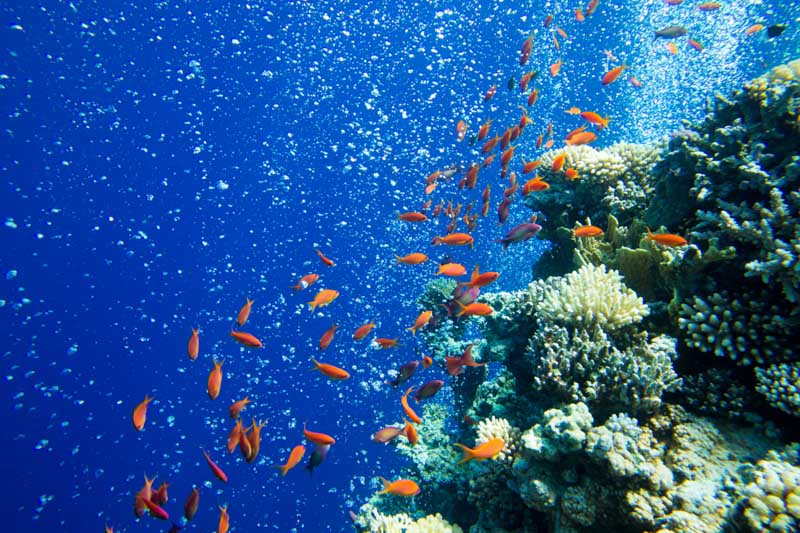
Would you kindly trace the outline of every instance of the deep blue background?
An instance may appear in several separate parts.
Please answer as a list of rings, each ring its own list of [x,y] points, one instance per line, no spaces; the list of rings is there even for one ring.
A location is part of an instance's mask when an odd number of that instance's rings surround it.
[[[425,351],[405,330],[419,313],[414,302],[434,267],[397,267],[392,256],[421,250],[438,259],[443,252],[428,245],[444,224],[409,227],[396,222],[396,213],[420,207],[424,177],[434,170],[481,159],[454,135],[455,122],[465,118],[472,134],[491,115],[497,132],[518,119],[524,97],[505,88],[509,76],[519,79],[518,49],[529,32],[537,31],[531,63],[539,72],[540,101],[529,111],[535,122],[520,140],[516,161],[538,157],[534,137],[553,121],[557,140],[581,121],[562,112],[574,105],[613,116],[611,126],[598,142],[655,140],[703,114],[702,103],[716,91],[728,92],[766,67],[788,60],[798,32],[792,27],[776,41],[742,35],[751,23],[790,21],[780,6],[728,6],[716,13],[700,13],[692,1],[673,8],[661,2],[602,2],[597,13],[580,25],[571,16],[572,4],[531,2],[312,2],[88,2],[4,3],[0,10],[0,154],[0,313],[2,337],[0,472],[11,491],[0,503],[4,522],[15,531],[100,531],[107,521],[118,531],[167,530],[148,517],[135,523],[131,507],[144,473],[171,482],[168,509],[176,518],[192,485],[212,481],[199,449],[210,449],[232,481],[202,489],[196,529],[216,528],[216,503],[228,503],[234,530],[347,530],[347,509],[355,509],[376,489],[375,476],[391,476],[402,464],[392,449],[369,442],[371,432],[399,419],[398,393],[381,385],[387,372]],[[467,202],[492,182],[493,208],[476,232],[476,250],[448,250],[455,260],[502,272],[498,289],[524,287],[540,243],[530,242],[503,253],[493,240],[531,215],[517,202],[505,227],[497,228],[495,210],[503,186],[496,165],[482,172],[477,190],[469,194],[444,185],[433,197]],[[259,462],[252,466],[221,452],[229,429],[227,405],[247,394],[254,402],[243,414],[268,419]],[[312,479],[299,468],[282,479],[268,465],[282,462],[301,438],[302,421],[339,439]],[[305,371],[332,317],[342,328],[322,359],[349,368],[352,379],[333,384]],[[248,327],[266,342],[263,351],[243,351],[227,337],[232,319],[247,296],[256,300]],[[672,57],[651,31],[672,23],[684,24],[707,48],[701,55],[679,40],[679,53]],[[349,340],[354,328],[375,319],[378,335],[403,339],[401,350],[380,352]],[[603,89],[598,80],[607,69],[605,48],[627,62],[645,86],[637,91],[625,79]],[[541,22],[549,12],[570,37],[561,41],[564,66],[555,80],[546,71],[559,55]],[[204,392],[212,356],[226,359],[221,398],[212,403]],[[132,409],[147,393],[155,396],[144,432],[136,433],[129,422]],[[312,315],[304,305],[321,286],[343,293],[335,303]],[[201,327],[201,357],[191,364],[184,353],[191,326]],[[323,275],[314,289],[297,295],[288,288],[309,271]],[[338,262],[331,270],[320,265],[315,246]],[[481,95],[495,82],[498,96],[486,104]],[[443,375],[435,366],[417,381]]]

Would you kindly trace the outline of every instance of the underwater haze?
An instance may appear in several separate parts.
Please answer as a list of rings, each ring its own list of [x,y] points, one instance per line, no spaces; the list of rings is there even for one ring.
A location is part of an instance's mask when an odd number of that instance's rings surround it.
[[[383,514],[442,515],[427,531],[590,531],[602,518],[568,521],[557,497],[545,505],[525,491],[534,459],[520,443],[513,468],[499,460],[469,461],[457,475],[427,459],[441,453],[454,468],[462,453],[454,444],[477,447],[475,424],[500,413],[523,432],[545,419],[544,411],[584,402],[593,413],[595,427],[619,414],[643,421],[664,409],[573,392],[556,394],[535,373],[546,365],[533,348],[546,318],[575,334],[579,327],[531,281],[578,270],[572,249],[585,250],[579,226],[599,225],[612,246],[610,215],[618,219],[626,245],[684,262],[690,253],[734,247],[726,262],[687,268],[650,290],[618,262],[585,253],[583,262],[618,270],[650,309],[605,332],[622,353],[637,334],[671,335],[676,378],[657,392],[695,417],[710,414],[684,400],[677,376],[700,375],[713,366],[760,398],[741,404],[743,428],[769,427],[782,447],[800,409],[759,389],[759,377],[796,362],[786,332],[798,315],[794,273],[750,271],[761,241],[713,235],[710,223],[696,185],[668,198],[660,182],[701,148],[680,152],[677,141],[723,129],[745,84],[782,64],[780,103],[761,106],[797,122],[800,72],[792,75],[800,40],[799,7],[791,1],[605,0],[583,5],[576,1],[359,2],[354,0],[217,2],[13,1],[0,5],[0,171],[0,316],[2,320],[2,472],[7,489],[0,511],[11,531],[224,531],[220,508],[228,507],[231,531],[393,531],[391,521],[362,506],[389,481],[407,477],[422,488],[417,496],[387,495],[371,501]],[[696,337],[691,321],[714,301],[751,301],[734,290],[746,283],[785,324],[768,329],[775,355],[748,358]],[[656,146],[640,195],[602,203],[603,191],[631,182],[622,169],[594,192],[568,196],[594,179],[593,167],[577,160],[621,144]],[[776,189],[783,192],[790,225],[798,217],[797,180],[797,142],[784,133],[779,155],[769,134],[747,153],[776,155],[764,172],[784,177],[755,192],[777,213]],[[503,523],[469,491],[494,466],[508,469],[500,485],[526,513]],[[461,301],[435,263],[464,265],[458,282],[469,283],[474,266],[501,275]],[[234,454],[225,448],[235,422],[228,407],[247,396],[251,402],[240,413],[246,427],[265,420],[258,455],[246,456],[246,436],[233,435]],[[407,429],[386,445],[372,441],[377,430],[413,416],[422,416],[415,448]],[[538,290],[543,314],[525,326],[519,316],[501,314]],[[434,397],[402,407],[403,392],[437,378],[445,384]],[[304,438],[304,425],[335,439],[323,461],[306,470],[318,437]],[[619,531],[644,531],[662,522],[611,515]],[[154,490],[168,482],[169,500],[142,502],[140,488],[155,475]],[[706,184],[735,220],[742,198]],[[223,359],[219,398],[209,398],[209,372]],[[301,443],[306,455],[285,476],[277,469]],[[187,521],[182,507],[195,486],[201,495],[196,516]],[[490,388],[513,376],[517,392],[491,396]],[[313,309],[308,304],[324,289],[338,290],[338,297]],[[311,358],[349,373],[349,379],[331,379]],[[536,159],[545,185],[526,184],[535,174],[522,169]],[[186,351],[194,327],[199,329],[199,354],[193,360]],[[353,340],[355,328],[372,321],[377,325],[365,340]],[[137,431],[134,409],[150,395],[142,428]],[[410,377],[396,374],[401,365],[427,357]],[[691,212],[652,213],[660,206],[691,205]],[[423,264],[403,264],[396,256],[426,253]],[[448,236],[468,234],[474,245],[447,245]],[[432,316],[415,335],[408,330],[426,309]],[[229,477],[225,484],[212,471],[203,450]],[[732,495],[729,525],[745,504]],[[250,333],[264,346],[255,349],[234,333]],[[320,338],[337,324],[331,346],[321,349]],[[754,465],[776,443],[745,456]],[[397,347],[382,349],[374,338],[398,339]],[[685,313],[667,311],[669,301],[688,306]],[[556,164],[561,149],[571,150],[563,169]],[[239,313],[249,298],[254,302],[245,322]],[[711,175],[697,164],[685,176]],[[654,32],[672,27],[685,31],[659,37]],[[310,273],[320,277],[304,287],[299,280]],[[474,364],[461,356],[472,343]],[[530,233],[510,235],[524,223]]]

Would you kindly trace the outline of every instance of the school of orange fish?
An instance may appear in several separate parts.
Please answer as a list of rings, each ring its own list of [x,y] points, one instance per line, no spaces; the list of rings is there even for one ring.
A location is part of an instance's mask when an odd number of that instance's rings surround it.
[[[480,171],[489,168],[500,152],[500,177],[509,181],[497,208],[499,224],[505,223],[518,188],[515,171],[509,171],[522,135],[534,122],[527,113],[539,98],[539,89],[533,85],[538,72],[532,68],[520,77],[518,86],[526,104],[517,106],[522,110],[519,121],[487,140],[494,119],[486,117],[471,142],[485,141],[478,151],[483,159],[469,164],[457,185],[458,191],[475,189]],[[491,199],[491,184],[485,184],[480,212],[473,213],[473,201],[465,206],[458,202],[440,200],[434,207],[431,194],[462,172],[462,166],[433,171],[424,181],[424,195],[429,197],[419,210],[398,214],[399,221],[418,224],[442,217],[447,221],[445,234],[433,236],[430,245],[474,246],[472,232],[480,220],[488,215]],[[441,305],[444,310],[423,310],[408,329],[413,334],[430,324],[445,320],[461,320],[495,313],[489,305],[477,301],[481,289],[499,279],[499,272],[480,272],[477,265],[468,280],[458,283],[449,301]],[[388,443],[402,435],[413,446],[418,440],[416,427],[423,420],[408,403],[408,396],[417,389],[412,397],[416,403],[434,396],[445,383],[435,378],[418,387],[408,387],[400,399],[405,424],[387,426],[375,432],[373,442]],[[227,413],[236,422],[227,438],[227,450],[233,454],[238,447],[246,463],[252,463],[259,454],[262,429],[267,422],[253,420],[248,428],[240,418],[241,412],[252,401],[246,396],[230,405]],[[156,519],[169,520],[169,515],[162,505],[168,501],[166,481],[154,490],[154,479],[145,477],[145,485],[134,496],[134,512],[138,518],[148,514]],[[583,145],[597,141],[597,133],[586,129],[591,124],[599,133],[608,126],[609,118],[571,106],[565,113],[578,116],[588,123],[572,130],[564,138],[564,145]],[[311,471],[323,462],[335,439],[328,434],[309,430],[304,423],[302,436],[314,445],[307,468]],[[239,329],[231,329],[230,338],[248,348],[262,348],[263,344],[255,335],[241,330],[250,316],[253,300],[247,299],[235,319]],[[494,458],[504,449],[504,442],[497,438],[473,448],[456,443],[464,452],[460,463]],[[510,245],[531,239],[540,229],[535,214],[529,222],[518,225],[497,241],[506,249]],[[561,28],[553,25],[554,17],[548,16],[544,21],[558,56],[548,69],[552,77],[558,76],[563,66],[561,38],[566,41],[569,35]],[[439,354],[449,376],[458,376],[467,367],[484,366],[473,359],[470,344],[459,357]],[[385,486],[379,493],[410,497],[420,493],[419,485],[411,479],[388,480],[380,478]],[[426,355],[399,367],[395,380],[386,383],[396,387],[408,381],[420,366],[428,369],[435,360]],[[217,400],[222,386],[224,361],[214,361],[206,383],[210,400]],[[343,368],[311,358],[312,368],[331,380],[346,380],[351,376]],[[328,306],[339,297],[338,291],[324,287],[308,303],[311,311]],[[284,465],[273,465],[284,476],[301,462],[307,450],[304,445],[293,447]],[[536,174],[521,187],[520,195],[547,194],[550,185]],[[663,246],[684,246],[688,242],[679,235],[664,233],[656,234],[648,229],[647,238]],[[148,404],[154,399],[148,395],[133,409],[132,422],[138,432],[145,427]],[[562,173],[567,182],[581,178],[576,170],[565,166],[565,155],[562,151],[552,162],[553,174]],[[464,265],[447,261],[440,264],[436,274],[456,278],[467,275]],[[535,140],[535,149],[550,149],[555,145],[551,121]],[[194,517],[199,505],[199,489],[195,487],[184,504],[184,518],[188,522]],[[604,86],[615,83],[629,67],[624,62],[602,74],[599,82]],[[396,256],[397,264],[419,265],[428,261],[428,256],[420,251]],[[594,238],[604,235],[601,228],[589,225],[577,226],[573,231],[575,238]],[[193,328],[187,347],[188,357],[194,362],[200,353],[199,328]],[[201,450],[214,477],[226,484],[229,478],[206,450]],[[574,19],[581,24],[598,9],[599,0],[591,0],[585,9],[575,8]],[[521,44],[519,64],[526,67],[533,50],[534,33]],[[324,351],[333,341],[339,326],[332,322],[319,341],[319,350]],[[687,35],[681,26],[670,26],[656,32],[656,37],[671,39]],[[319,281],[318,273],[304,275],[292,288],[299,293]],[[353,341],[365,340],[377,325],[371,321],[357,328],[352,335]],[[227,533],[230,521],[227,506],[219,505],[218,533]],[[383,350],[398,346],[399,338],[375,337],[372,342]],[[455,133],[459,142],[465,139],[469,128],[465,120],[458,120]],[[524,175],[534,173],[541,161],[522,161],[520,172]],[[715,11],[722,6],[716,2],[706,2],[697,6],[700,11]],[[333,267],[336,263],[317,249],[316,253],[324,266]],[[498,89],[495,83],[482,96],[486,102],[493,100]],[[746,29],[748,37],[764,28],[758,24]],[[640,81],[629,74],[628,81],[635,87],[641,87]],[[689,38],[688,44],[699,51],[703,47]],[[684,0],[665,0],[670,5],[678,5]],[[113,533],[113,527],[106,525],[106,533]],[[465,417],[466,424],[476,422]],[[181,528],[174,524],[170,532]],[[675,54],[674,42],[669,50]],[[462,222],[466,229],[458,231]]]

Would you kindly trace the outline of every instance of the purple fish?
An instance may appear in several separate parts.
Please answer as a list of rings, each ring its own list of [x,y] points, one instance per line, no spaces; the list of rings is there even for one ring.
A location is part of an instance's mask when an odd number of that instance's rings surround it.
[[[328,452],[330,448],[330,445],[317,445],[314,449],[310,457],[306,468],[309,472],[309,476],[313,475],[313,470],[318,466],[326,459]]]
[[[519,224],[510,230],[503,239],[496,240],[496,242],[502,243],[504,252],[510,244],[526,241],[538,233],[543,228],[535,222],[529,222],[527,223]]]
[[[432,380],[423,384],[417,391],[413,397],[418,404],[420,400],[431,397],[437,393],[441,388],[444,384],[444,380]]]
[[[385,383],[390,384],[395,387],[403,383],[409,379],[415,372],[419,364],[419,360],[415,360],[407,363],[401,366],[398,372],[397,377],[393,380]]]

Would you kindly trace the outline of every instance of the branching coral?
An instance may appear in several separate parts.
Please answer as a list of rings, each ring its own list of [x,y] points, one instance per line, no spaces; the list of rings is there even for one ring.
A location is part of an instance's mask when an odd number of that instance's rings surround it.
[[[649,309],[637,295],[623,284],[617,271],[607,271],[604,265],[596,266],[588,264],[560,279],[549,278],[546,283],[542,298],[537,307],[540,314],[551,321],[589,327],[596,325],[607,331],[612,331],[639,321],[649,313]]]
[[[679,387],[680,381],[672,367],[672,362],[676,357],[675,340],[664,335],[648,340],[647,334],[641,333],[626,337],[627,343],[618,348],[612,339],[599,327],[571,330],[565,327],[542,322],[531,340],[528,353],[533,363],[535,387],[569,401],[582,401],[607,409],[625,409],[634,412],[652,412],[660,406],[662,393]]]
[[[765,368],[755,368],[757,382],[756,391],[762,394],[772,406],[794,416],[800,417],[800,363],[794,362],[790,364],[784,363],[772,365]]]
[[[742,365],[783,360],[791,355],[788,322],[782,315],[779,306],[768,303],[769,294],[764,290],[756,294],[744,293],[739,297],[733,298],[727,291],[720,293],[714,293],[705,299],[695,295],[690,304],[683,303],[680,308],[679,326],[685,332],[687,345],[700,350],[731,359]]]

